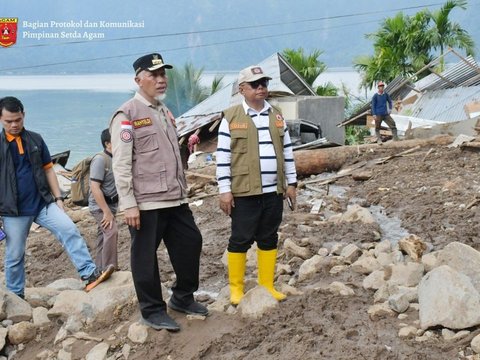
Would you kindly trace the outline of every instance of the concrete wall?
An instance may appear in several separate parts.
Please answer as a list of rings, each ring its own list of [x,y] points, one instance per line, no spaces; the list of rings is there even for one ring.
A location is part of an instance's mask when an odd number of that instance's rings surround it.
[[[270,100],[273,105],[277,104],[284,112],[284,116],[286,120],[301,119],[307,120],[320,125],[323,137],[327,138],[328,141],[341,145],[345,144],[345,127],[337,127],[337,124],[344,120],[344,97],[299,96],[290,96],[292,97],[277,98]],[[312,134],[305,134],[302,137],[303,142],[315,140]],[[305,135],[307,138],[303,139]]]

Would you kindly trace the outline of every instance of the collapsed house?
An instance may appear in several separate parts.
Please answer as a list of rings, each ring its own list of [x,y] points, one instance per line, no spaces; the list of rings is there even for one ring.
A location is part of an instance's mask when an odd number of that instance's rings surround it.
[[[272,79],[269,84],[269,96],[268,101],[273,105],[280,107],[288,126],[294,145],[294,150],[301,148],[342,145],[344,144],[344,131],[335,125],[344,118],[344,97],[325,97],[317,96],[315,92],[296,71],[281,54],[275,53],[258,64]],[[209,153],[216,151],[216,147],[218,127],[222,118],[222,111],[230,107],[241,103],[243,98],[238,91],[238,84],[235,80],[212,95],[176,119],[180,144],[185,144],[190,136],[197,135],[200,139],[197,150]]]
[[[394,104],[391,115],[395,121],[400,134],[408,138],[425,138],[440,134],[458,135],[462,134],[474,136],[479,128],[477,124],[480,118],[480,67],[472,56],[465,58],[451,49],[446,53],[452,53],[460,59],[457,63],[440,73],[434,72],[433,67],[439,58],[435,60],[418,72],[428,69],[433,73],[413,83],[413,80],[418,73],[408,78],[398,77],[388,84],[385,90],[391,97]],[[367,103],[348,119],[338,124],[338,128],[347,125],[364,125],[373,129],[375,124],[371,115],[371,104]],[[382,129],[381,133],[389,135],[390,131]]]

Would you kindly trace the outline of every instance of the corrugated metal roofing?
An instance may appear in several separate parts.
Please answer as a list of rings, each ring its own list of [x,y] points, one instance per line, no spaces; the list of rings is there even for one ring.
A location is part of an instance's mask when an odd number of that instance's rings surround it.
[[[469,87],[460,87],[449,89],[443,89],[432,91],[428,91],[421,96],[414,104],[405,111],[402,111],[403,114],[408,111],[408,115],[415,117],[437,121],[450,122],[463,120],[468,118],[464,108],[467,103],[480,100],[480,86],[473,86]]]
[[[392,100],[400,99],[404,99],[408,94],[421,93],[419,98],[413,106],[408,106],[399,113],[405,115],[407,110],[409,116],[413,116],[425,119],[435,120],[448,122],[462,120],[467,118],[463,108],[466,103],[476,99],[475,90],[466,90],[480,84],[480,67],[472,56],[468,56],[467,58],[463,58],[457,63],[438,74],[433,73],[418,81],[414,84],[401,77],[396,78],[386,87],[385,91],[391,95]],[[348,119],[339,124],[339,126],[351,123],[354,124],[365,124],[366,120],[366,112],[370,110],[371,104],[367,103]],[[439,90],[456,89],[458,91],[444,92]]]
[[[240,104],[243,98],[238,92],[238,83],[234,81],[223,88],[176,119],[178,132],[180,137],[184,136],[198,129],[211,123],[219,118],[222,111],[227,108],[233,105]],[[272,79],[269,84],[269,89],[270,97],[289,95],[316,95],[314,91],[279,53],[275,53],[258,64]]]

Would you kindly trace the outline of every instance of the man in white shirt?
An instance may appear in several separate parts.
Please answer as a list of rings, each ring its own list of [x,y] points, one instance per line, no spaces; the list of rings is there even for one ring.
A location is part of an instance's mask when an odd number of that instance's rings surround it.
[[[219,130],[217,154],[217,178],[219,186],[221,209],[232,218],[232,232],[228,246],[229,283],[231,293],[230,302],[235,305],[239,303],[244,294],[244,278],[246,263],[246,253],[255,240],[258,247],[258,283],[263,286],[279,301],[285,299],[285,295],[275,290],[273,285],[278,239],[277,232],[282,219],[283,209],[283,199],[287,196],[294,209],[296,200],[296,173],[292,146],[286,124],[280,110],[267,103],[269,78],[259,66],[250,66],[240,72],[238,81],[240,94],[244,97],[243,104],[226,109]]]

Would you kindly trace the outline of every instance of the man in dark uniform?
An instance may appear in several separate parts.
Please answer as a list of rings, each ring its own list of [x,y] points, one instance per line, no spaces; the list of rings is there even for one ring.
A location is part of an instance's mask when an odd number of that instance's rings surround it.
[[[202,237],[195,223],[187,202],[186,182],[180,154],[174,118],[163,102],[167,88],[167,76],[164,69],[172,69],[171,65],[165,64],[160,54],[156,53],[140,57],[134,62],[135,80],[139,89],[133,98],[121,106],[113,116],[110,126],[113,154],[113,170],[119,198],[120,209],[125,211],[125,222],[134,230],[131,251],[131,268],[143,322],[155,329],[180,330],[179,325],[167,314],[166,305],[163,299],[156,252],[163,238],[176,276],[176,282],[172,288],[173,293],[168,305],[171,309],[189,314],[207,315],[208,311],[205,306],[195,301],[193,294],[198,288],[199,280],[199,260],[202,244]]]

